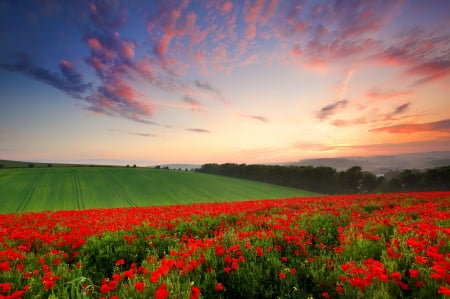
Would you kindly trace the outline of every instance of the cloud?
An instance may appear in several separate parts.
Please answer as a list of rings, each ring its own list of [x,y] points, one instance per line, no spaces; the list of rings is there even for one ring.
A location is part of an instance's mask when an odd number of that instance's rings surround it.
[[[442,78],[446,77],[450,75],[450,55],[447,60],[436,60],[429,62],[422,63],[414,66],[405,72],[412,75],[420,75],[421,77],[413,82],[411,85],[414,86],[420,85]]]
[[[369,97],[373,99],[378,99],[382,100],[408,96],[412,94],[412,92],[410,91],[389,90],[383,90],[379,88],[375,87],[373,87],[368,91],[366,95]]]
[[[197,128],[189,128],[185,130],[197,133],[211,133],[211,131],[205,129]]]
[[[403,74],[415,79],[410,86],[417,86],[450,76],[450,55],[448,51],[450,42],[450,34],[446,33],[442,34],[432,31],[426,31],[418,27],[411,29],[405,30],[399,34],[397,38],[393,40],[392,44],[376,55],[375,57],[385,64],[406,67]]]
[[[128,134],[137,136],[148,137],[156,137],[156,135],[155,134],[145,133],[132,132],[128,132]]]
[[[203,90],[212,92],[217,93],[217,90],[208,83],[204,81],[199,80],[195,80],[194,83],[196,87]]]
[[[201,90],[206,92],[211,93],[214,95],[215,99],[221,102],[225,105],[229,104],[229,101],[225,98],[222,95],[222,93],[220,89],[216,87],[205,81],[201,80],[195,80],[194,82],[194,86]]]
[[[136,99],[138,95],[130,85],[117,78],[115,79],[104,83],[98,87],[96,92],[85,98],[85,100],[91,105],[84,108],[97,113],[102,113],[107,115],[123,117],[134,121],[152,125],[159,125],[158,123],[145,119],[145,118],[153,115],[153,110],[151,106]]]
[[[269,122],[269,119],[266,117],[258,115],[245,115],[245,117],[257,120],[263,122]]]
[[[231,11],[231,10],[233,7],[233,3],[230,1],[225,1],[227,2],[223,3],[224,4],[220,7],[222,11],[227,13],[227,12]]]
[[[262,11],[264,3],[264,0],[257,0],[255,1],[246,1],[245,5],[244,6],[244,18],[247,23],[247,28],[245,32],[245,37],[243,37],[247,40],[252,40],[256,37],[257,23]]]
[[[443,120],[434,122],[422,123],[414,124],[416,123],[405,124],[401,124],[373,129],[369,131],[376,132],[385,132],[393,134],[408,134],[422,132],[443,132],[450,133],[450,119]]]
[[[193,98],[187,95],[185,95],[182,100],[186,103],[190,105],[192,111],[197,112],[205,112],[207,111],[203,108],[203,104],[200,101]]]
[[[60,73],[50,71],[48,69],[36,66],[31,62],[26,54],[19,55],[18,61],[11,63],[0,63],[0,68],[10,72],[18,72],[24,74],[44,83],[45,83],[66,93],[75,98],[82,98],[83,94],[91,89],[91,83],[84,82],[82,75],[76,71],[71,63],[63,59],[59,65]]]
[[[350,126],[366,124],[367,122],[367,121],[365,117],[361,117],[359,118],[347,120],[339,119],[332,120],[331,123],[332,124],[337,127],[346,127]]]
[[[89,3],[89,16],[91,21],[100,28],[116,29],[124,25],[127,19],[128,13],[127,7],[121,5],[119,1],[97,1]]]
[[[301,46],[298,44],[296,44],[296,46],[295,44],[291,50],[291,55],[294,56],[301,56],[305,53],[301,50]]]
[[[321,109],[317,114],[317,118],[320,118],[318,119],[323,120],[327,118],[332,115],[336,114],[339,110],[344,108],[348,105],[349,101],[346,99],[342,99],[342,100],[335,101],[335,102],[328,105],[322,108]]]
[[[409,109],[411,103],[408,102],[408,103],[403,104],[396,107],[391,113],[387,114],[385,120],[388,120],[393,118],[394,117],[404,113],[405,112]]]
[[[305,153],[308,153],[308,156],[316,156],[314,157],[322,156],[324,152],[329,156],[328,152],[332,152],[334,157],[343,155],[339,153],[342,152],[346,155],[388,155],[404,153],[408,153],[432,151],[447,151],[450,145],[450,140],[446,139],[445,140],[439,139],[433,139],[429,140],[425,140],[409,142],[389,143],[365,144],[356,144],[334,145],[315,143],[309,143],[302,141],[293,143],[291,147],[293,149],[300,150]]]

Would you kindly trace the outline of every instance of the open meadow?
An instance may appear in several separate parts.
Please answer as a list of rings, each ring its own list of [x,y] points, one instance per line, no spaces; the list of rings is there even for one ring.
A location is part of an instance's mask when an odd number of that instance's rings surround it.
[[[5,214],[0,216],[0,298],[181,298],[185,299],[206,298],[442,298],[450,296],[450,192],[429,192],[425,193],[406,193],[349,195],[181,205]]]
[[[174,204],[183,203],[231,201],[313,195],[313,193],[297,189],[239,179],[191,172],[144,168],[108,167],[47,167],[43,168],[10,168],[0,169],[0,213],[33,211],[123,207]]]

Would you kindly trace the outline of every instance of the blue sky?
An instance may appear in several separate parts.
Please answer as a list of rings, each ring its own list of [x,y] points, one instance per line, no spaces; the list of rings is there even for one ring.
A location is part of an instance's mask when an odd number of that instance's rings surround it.
[[[245,1],[72,1],[42,0],[38,1],[0,1],[0,44],[0,158],[19,160],[102,163],[136,163],[140,164],[225,162],[260,163],[294,161],[305,158],[450,150],[450,1],[281,1],[273,0]]]

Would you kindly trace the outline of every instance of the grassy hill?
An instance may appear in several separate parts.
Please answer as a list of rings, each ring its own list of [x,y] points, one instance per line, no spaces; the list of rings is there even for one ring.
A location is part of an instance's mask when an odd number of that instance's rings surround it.
[[[104,167],[44,167],[42,168],[8,168],[0,169],[0,213],[31,211],[117,207],[180,204],[185,204],[197,202],[215,202],[275,198],[314,195],[313,193],[296,189],[251,181],[198,173],[168,170],[144,168]]]

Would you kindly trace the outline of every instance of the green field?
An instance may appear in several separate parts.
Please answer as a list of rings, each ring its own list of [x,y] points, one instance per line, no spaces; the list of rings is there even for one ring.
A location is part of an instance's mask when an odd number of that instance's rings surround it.
[[[49,168],[10,168],[0,169],[0,213],[53,210],[100,208],[177,204],[263,199],[313,195],[312,193],[301,190],[257,182],[192,172],[144,168],[106,167],[51,167]]]

